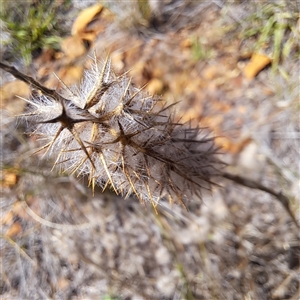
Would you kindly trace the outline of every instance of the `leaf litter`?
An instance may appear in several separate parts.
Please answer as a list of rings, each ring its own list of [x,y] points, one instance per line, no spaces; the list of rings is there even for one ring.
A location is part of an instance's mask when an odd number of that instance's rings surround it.
[[[109,192],[102,194],[96,188],[94,198],[82,181],[48,172],[49,162],[40,162],[37,171],[35,158],[26,156],[18,159],[16,154],[10,154],[12,145],[18,145],[14,153],[23,153],[36,147],[36,139],[30,138],[24,143],[18,131],[11,137],[12,128],[10,123],[4,123],[0,132],[5,139],[3,165],[14,165],[20,170],[15,185],[4,185],[1,217],[4,233],[1,237],[2,271],[1,294],[9,298],[40,299],[51,297],[61,299],[91,299],[110,295],[124,299],[160,299],[165,296],[174,299],[211,299],[215,298],[238,299],[296,299],[299,292],[299,258],[297,254],[298,237],[294,227],[282,207],[266,194],[240,187],[225,181],[210,194],[204,194],[204,205],[191,201],[188,206],[189,213],[180,207],[165,203],[156,217],[151,208],[145,209],[131,199],[124,201]],[[232,31],[220,33],[220,20],[227,3],[223,8],[212,6],[205,9],[200,24],[194,27],[182,26],[176,33],[169,31],[146,39],[116,29],[114,24],[95,41],[94,47],[117,53],[121,63],[120,72],[132,69],[134,82],[138,87],[153,79],[162,83],[164,97],[170,104],[182,99],[177,109],[187,121],[192,118],[211,129],[220,139],[220,144],[223,148],[223,156],[237,173],[242,172],[259,179],[272,187],[280,186],[294,197],[293,208],[299,210],[299,171],[296,166],[299,161],[299,137],[293,138],[300,130],[295,116],[297,75],[293,59],[287,59],[282,66],[288,69],[290,78],[288,84],[278,76],[272,78],[267,68],[251,81],[243,76],[245,61],[239,57],[239,40]],[[179,46],[183,39],[195,40],[192,36],[201,36],[202,48],[211,51],[210,57],[196,61],[188,42]],[[49,73],[65,68],[63,59],[49,63]],[[44,224],[28,216],[29,209],[45,220]],[[114,39],[106,37],[114,30],[118,30]],[[232,5],[231,12],[243,8]],[[80,224],[86,224],[87,228],[81,229]],[[253,161],[252,165],[243,162]],[[62,226],[49,226],[58,223]]]

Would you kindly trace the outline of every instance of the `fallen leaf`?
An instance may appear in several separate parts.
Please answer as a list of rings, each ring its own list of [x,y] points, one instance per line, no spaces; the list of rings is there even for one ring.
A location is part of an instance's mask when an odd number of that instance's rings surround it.
[[[183,48],[190,48],[192,45],[192,40],[190,38],[186,38],[188,39],[184,39],[180,44],[180,47]]]
[[[180,118],[181,122],[189,122],[191,120],[197,119],[201,115],[203,111],[202,106],[195,107],[193,106],[186,110],[185,110],[183,115],[181,119]]]
[[[22,81],[20,80],[16,80],[7,83],[1,87],[0,92],[0,108],[3,109],[7,110],[9,112],[13,115],[17,115],[23,112],[26,102],[23,100],[17,97],[17,96],[25,98],[28,98],[30,95],[30,89],[28,85]]]
[[[56,56],[56,52],[57,53],[54,49],[50,48],[47,48],[42,51],[42,52],[38,57],[38,58],[34,60],[34,63],[36,66],[37,69],[39,66],[43,66],[44,64],[48,64],[49,62],[53,62]]]
[[[20,223],[18,222],[13,223],[15,224],[11,224],[13,225],[9,227],[6,233],[6,236],[11,237],[16,235],[22,231],[22,227]]]
[[[10,211],[0,219],[0,224],[3,225],[8,225],[12,223],[14,215],[12,211]]]
[[[79,36],[72,36],[65,39],[64,39],[61,45],[62,50],[69,59],[71,61],[85,54],[87,50],[82,40]]]
[[[262,91],[264,95],[269,96],[273,96],[275,92],[274,91],[273,89],[267,87],[263,87]]]
[[[253,78],[262,70],[268,65],[270,64],[272,60],[268,57],[268,56],[256,53],[254,53],[251,58],[250,62],[245,66],[244,70],[244,74],[246,78],[251,79]]]
[[[95,32],[84,32],[82,33],[81,33],[77,35],[76,36],[80,38],[83,41],[87,41],[91,43],[96,39],[97,35]]]
[[[69,66],[71,67],[61,69],[59,73],[58,72],[58,76],[65,85],[70,86],[71,86],[79,82],[79,81],[82,77],[83,71],[83,67],[81,66]]]
[[[10,187],[15,186],[18,180],[18,174],[16,172],[12,171],[12,172],[8,170],[3,170],[1,176],[2,174],[1,182],[1,186],[4,187]]]
[[[152,77],[155,78],[162,78],[164,74],[164,70],[162,68],[156,67],[152,70]]]
[[[146,88],[151,95],[160,94],[161,94],[162,91],[164,86],[163,82],[160,79],[154,78],[150,80]]]
[[[71,32],[73,36],[81,33],[84,32],[88,24],[93,21],[96,17],[100,15],[100,14],[103,9],[103,5],[99,4],[97,4],[87,8],[80,13],[73,24]]]
[[[18,201],[14,203],[12,210],[15,216],[19,217],[19,218],[27,220],[31,218],[27,213],[22,202],[20,201]]]
[[[215,144],[218,146],[220,146],[223,151],[234,154],[239,153],[249,144],[251,140],[248,138],[242,140],[237,142],[232,141],[232,139],[228,137],[222,136],[221,137],[217,137],[215,140]]]
[[[111,11],[106,8],[103,8],[100,13],[97,17],[95,17],[92,21],[88,23],[83,32],[78,32],[78,35],[83,39],[92,42],[95,40],[98,35],[104,32],[109,24],[114,20],[115,16]]]
[[[219,128],[221,124],[224,120],[224,116],[220,114],[219,115],[215,115],[207,116],[201,119],[201,121],[202,125],[207,126],[213,130],[215,130]]]
[[[101,19],[105,19],[107,21],[113,21],[115,17],[115,14],[114,14],[108,9],[104,7],[102,11],[101,12]]]

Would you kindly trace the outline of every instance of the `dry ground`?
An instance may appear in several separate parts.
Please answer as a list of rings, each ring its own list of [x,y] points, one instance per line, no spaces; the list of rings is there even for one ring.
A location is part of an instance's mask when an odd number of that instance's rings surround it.
[[[29,156],[37,146],[36,139],[22,135],[26,124],[17,126],[11,115],[21,104],[11,98],[3,104],[1,121],[2,149],[1,237],[0,242],[1,270],[0,299],[196,299],[299,299],[299,231],[282,205],[269,194],[239,186],[224,179],[209,193],[204,193],[202,201],[193,198],[188,204],[188,212],[181,207],[163,202],[156,215],[150,205],[141,206],[135,198],[123,199],[108,191],[104,193],[97,190],[93,197],[84,179],[51,172],[52,162],[45,161],[38,155]],[[295,46],[288,57],[283,58],[275,72],[269,66],[252,78],[247,78],[245,70],[260,34],[250,39],[243,38],[241,32],[254,24],[247,22],[247,17],[256,11],[261,11],[263,4],[214,1],[211,5],[206,2],[191,2],[192,7],[184,5],[183,1],[165,1],[161,8],[153,9],[157,17],[150,24],[135,11],[135,1],[122,7],[121,2],[108,1],[111,9],[117,16],[113,21],[108,18],[93,22],[92,29],[97,32],[88,51],[78,56],[54,55],[46,51],[34,61],[31,68],[37,78],[46,85],[54,87],[57,82],[51,71],[58,73],[65,82],[72,83],[89,63],[87,57],[95,51],[102,60],[109,50],[116,70],[120,73],[130,69],[135,84],[140,86],[147,82],[149,92],[163,95],[165,101],[172,103],[180,100],[175,112],[185,121],[192,119],[195,124],[207,127],[217,136],[216,143],[222,147],[222,159],[227,162],[229,171],[263,183],[276,191],[281,190],[290,197],[292,209],[299,223],[299,148],[299,49]],[[274,45],[271,37],[261,49],[268,54]],[[299,3],[295,2],[292,12],[299,12]],[[299,19],[298,24],[295,39],[299,39]],[[3,83],[11,79],[3,73]]]

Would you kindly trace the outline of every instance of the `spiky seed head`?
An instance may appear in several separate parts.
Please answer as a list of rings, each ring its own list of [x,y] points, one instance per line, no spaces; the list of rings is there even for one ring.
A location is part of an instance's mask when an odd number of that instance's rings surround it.
[[[185,201],[196,195],[201,196],[202,189],[210,189],[213,176],[217,175],[221,164],[215,154],[216,150],[213,139],[208,137],[201,129],[182,124],[175,123],[171,107],[162,106],[159,98],[147,95],[140,89],[135,88],[127,76],[116,76],[112,69],[110,60],[108,57],[102,65],[95,59],[94,64],[90,70],[85,71],[83,80],[80,85],[72,88],[65,87],[62,99],[68,99],[58,101],[47,96],[33,97],[27,101],[30,105],[27,112],[22,116],[34,124],[34,133],[44,139],[46,143],[40,150],[44,150],[51,156],[55,158],[55,166],[60,166],[61,170],[80,175],[87,175],[92,188],[97,184],[104,189],[109,186],[117,193],[126,197],[134,193],[141,202],[150,201],[155,207],[161,198],[166,198],[173,202],[178,202],[184,205]]]

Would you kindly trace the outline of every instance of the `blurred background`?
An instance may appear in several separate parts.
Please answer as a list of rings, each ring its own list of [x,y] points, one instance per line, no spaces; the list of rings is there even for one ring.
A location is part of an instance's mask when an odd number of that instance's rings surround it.
[[[21,123],[15,116],[24,112],[26,102],[15,96],[30,97],[30,87],[1,70],[1,178],[0,299],[103,299],[107,300],[174,299],[299,299],[299,236],[297,228],[282,205],[268,194],[239,186],[224,179],[211,192],[203,193],[202,199],[190,199],[187,212],[183,207],[162,202],[157,215],[149,204],[141,205],[136,198],[121,199],[112,192],[97,190],[93,197],[85,178],[61,174],[57,168],[52,171],[53,162],[44,160],[41,154],[32,154],[39,145],[35,137],[24,134],[27,124]],[[44,85],[59,90],[62,86],[57,76],[68,86],[79,83],[85,69],[90,67],[94,52],[101,61],[110,53],[115,73],[127,73],[138,88],[147,82],[146,91],[160,96],[170,104],[180,101],[174,108],[182,122],[191,120],[193,125],[208,128],[216,138],[216,143],[220,148],[220,156],[228,165],[228,171],[262,183],[272,189],[284,192],[289,198],[291,208],[299,223],[300,165],[299,39],[300,35],[299,1],[278,0],[270,1],[212,1],[168,0],[96,1],[49,0],[6,1],[0,4],[0,60],[33,77]]]

